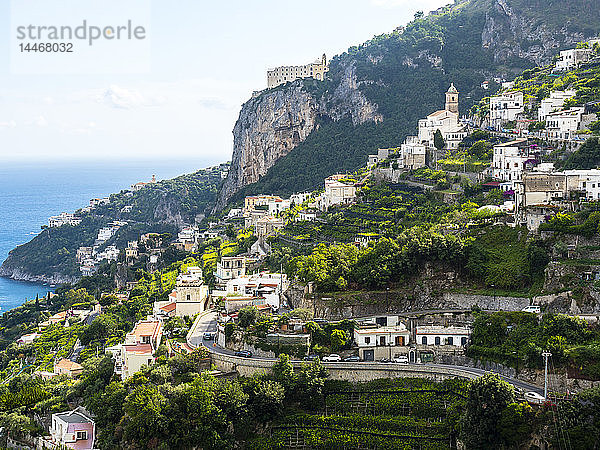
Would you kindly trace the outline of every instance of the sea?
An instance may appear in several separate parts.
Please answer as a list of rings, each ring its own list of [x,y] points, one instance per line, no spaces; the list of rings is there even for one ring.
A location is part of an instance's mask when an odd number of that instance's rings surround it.
[[[40,232],[41,226],[47,224],[48,217],[65,212],[73,212],[77,209],[88,205],[91,198],[104,197],[122,190],[139,181],[149,181],[155,174],[158,180],[171,178],[217,164],[218,161],[191,159],[188,160],[100,161],[87,160],[73,161],[58,161],[38,163],[28,162],[24,163],[0,161],[0,262],[4,261],[10,250],[16,246],[27,242]],[[53,290],[51,286],[33,283],[21,282],[0,277],[0,314],[23,304],[26,300],[45,295]]]

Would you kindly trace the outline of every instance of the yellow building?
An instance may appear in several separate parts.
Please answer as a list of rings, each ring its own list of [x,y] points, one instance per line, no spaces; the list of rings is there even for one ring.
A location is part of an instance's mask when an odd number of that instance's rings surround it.
[[[326,55],[324,55],[313,63],[297,66],[282,66],[267,70],[267,80],[268,88],[273,88],[285,83],[294,81],[298,79],[311,78],[321,81],[325,79],[325,74],[328,70]]]

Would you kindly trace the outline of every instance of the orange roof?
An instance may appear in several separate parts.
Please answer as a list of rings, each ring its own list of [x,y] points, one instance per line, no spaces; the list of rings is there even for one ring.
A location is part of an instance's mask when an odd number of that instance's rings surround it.
[[[58,313],[57,313],[50,317],[50,319],[62,319],[66,318],[67,311],[63,311]]]
[[[150,344],[143,344],[137,343],[139,344],[129,344],[131,345],[124,344],[123,347],[127,352],[141,354],[152,354],[152,348]]]
[[[172,302],[160,308],[160,310],[167,312],[171,312],[176,309],[176,303],[174,302]]]
[[[75,362],[71,361],[67,359],[62,359],[57,363],[55,365],[55,370],[58,368],[63,370],[72,371],[83,370],[83,366]]]
[[[153,336],[158,330],[160,326],[160,322],[156,321],[144,321],[136,324],[132,332],[130,332],[136,336]]]

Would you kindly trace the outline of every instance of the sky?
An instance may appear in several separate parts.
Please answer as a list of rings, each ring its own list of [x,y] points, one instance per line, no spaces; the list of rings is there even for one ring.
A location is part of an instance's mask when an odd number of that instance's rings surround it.
[[[305,64],[325,53],[330,57],[411,20],[417,10],[427,12],[447,4],[449,0],[308,0],[301,1],[247,0],[209,1],[205,0],[6,0],[0,3],[0,162],[89,159],[111,160],[130,159],[189,159],[220,162],[230,159],[233,143],[232,130],[241,106],[254,91],[266,88],[266,69],[279,65]],[[120,24],[127,18],[145,27],[145,40],[138,42],[112,41],[76,43],[75,53],[57,55],[19,52],[16,27],[29,24],[58,25],[80,24],[82,18],[104,25]]]

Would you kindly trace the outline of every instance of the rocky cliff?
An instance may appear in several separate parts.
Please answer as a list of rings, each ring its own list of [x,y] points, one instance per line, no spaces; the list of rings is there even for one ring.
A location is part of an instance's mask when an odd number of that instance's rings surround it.
[[[389,34],[379,36],[331,60],[326,82],[299,81],[265,91],[244,105],[234,129],[234,147],[231,171],[219,194],[216,209],[222,208],[237,191],[236,200],[253,193],[286,193],[315,187],[326,176],[337,171],[356,169],[378,147],[399,145],[407,134],[415,134],[416,120],[443,106],[445,92],[451,81],[460,89],[461,115],[489,92],[481,89],[481,82],[497,77],[510,79],[525,69],[550,62],[560,49],[569,47],[600,32],[599,0],[455,0],[455,4],[440,9],[424,18],[419,18]]]
[[[234,142],[231,168],[219,194],[216,209],[224,207],[228,199],[242,187],[257,182],[281,158],[285,156],[308,137],[310,133],[318,127],[317,117],[326,117],[334,121],[350,115],[354,124],[360,124],[370,121],[378,122],[383,118],[377,111],[377,106],[369,102],[359,89],[354,65],[350,65],[345,70],[339,85],[328,102],[324,97],[317,98],[299,81],[286,86],[264,91],[244,104],[233,130]]]

